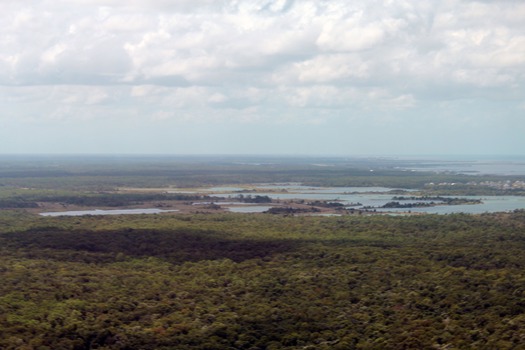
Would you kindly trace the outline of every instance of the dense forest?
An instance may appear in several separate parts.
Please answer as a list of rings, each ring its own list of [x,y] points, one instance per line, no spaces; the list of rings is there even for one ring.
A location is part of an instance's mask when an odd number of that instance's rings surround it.
[[[392,217],[384,216],[304,217],[258,214],[92,216],[82,217],[39,218],[20,211],[3,211],[0,223],[1,270],[0,301],[0,349],[381,349],[520,349],[525,341],[525,211],[506,214]]]

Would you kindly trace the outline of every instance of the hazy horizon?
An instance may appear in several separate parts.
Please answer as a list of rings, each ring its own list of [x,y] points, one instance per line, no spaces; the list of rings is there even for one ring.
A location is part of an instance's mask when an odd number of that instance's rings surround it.
[[[26,157],[45,158],[72,158],[76,157],[85,158],[170,158],[190,158],[201,159],[206,158],[217,159],[221,158],[234,159],[238,158],[255,159],[311,159],[360,160],[383,160],[446,161],[489,161],[508,160],[525,161],[525,154],[417,154],[261,154],[245,154],[241,153],[235,154],[204,153],[196,154],[140,153],[0,153],[0,158],[22,158]]]

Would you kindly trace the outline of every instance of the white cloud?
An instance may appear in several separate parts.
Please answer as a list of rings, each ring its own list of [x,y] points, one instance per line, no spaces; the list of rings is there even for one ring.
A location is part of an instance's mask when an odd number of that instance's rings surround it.
[[[369,68],[367,62],[363,61],[360,57],[352,54],[332,54],[330,55],[320,55],[308,60],[301,62],[293,63],[291,67],[287,67],[282,70],[287,72],[282,72],[276,77],[279,81],[283,76],[290,75],[290,80],[302,83],[324,83],[331,82],[346,81],[350,78],[365,79],[369,74]]]
[[[510,68],[524,69],[524,37],[518,13],[525,13],[525,6],[514,3],[490,3],[449,1],[437,6],[428,1],[414,2],[357,2],[329,1],[325,2],[259,1],[246,3],[225,1],[115,1],[109,6],[106,2],[85,0],[74,4],[68,1],[24,4],[10,3],[11,11],[0,15],[5,32],[0,56],[1,80],[29,84],[55,80],[67,83],[130,83],[166,76],[177,76],[195,84],[216,84],[219,79],[236,84],[236,73],[250,71],[251,78],[264,82],[276,81],[270,78],[288,67],[297,70],[297,83],[323,83],[340,80],[350,76],[376,80],[380,78],[369,72],[375,72],[387,79],[429,79],[428,84],[442,76],[457,80],[458,71],[488,68],[495,70],[479,85],[487,86],[492,78],[499,86],[505,81],[498,73],[508,77]],[[429,71],[421,72],[426,65]],[[72,10],[79,5],[79,11]]]
[[[341,0],[258,0],[246,2],[231,0],[117,0],[110,2],[99,0],[16,1],[7,0],[2,3],[0,47],[0,101],[7,116],[35,120],[47,113],[57,120],[99,118],[98,113],[125,120],[129,118],[152,120],[162,123],[170,121],[272,123],[326,123],[349,116],[365,120],[372,114],[388,113],[389,118],[401,120],[412,110],[444,107],[449,100],[460,101],[505,100],[517,110],[525,93],[525,4],[519,1],[421,0],[384,1],[376,0],[345,1]],[[444,112],[440,118],[452,124],[454,117]],[[475,110],[475,104],[465,104],[465,110]],[[453,113],[463,112],[459,106]]]
[[[317,43],[321,50],[328,51],[334,51],[338,52],[343,51],[356,51],[369,49],[378,44],[384,39],[384,32],[379,23],[368,23],[364,25],[355,20],[351,19],[349,20],[340,20],[335,22],[328,22],[324,27],[317,41]]]

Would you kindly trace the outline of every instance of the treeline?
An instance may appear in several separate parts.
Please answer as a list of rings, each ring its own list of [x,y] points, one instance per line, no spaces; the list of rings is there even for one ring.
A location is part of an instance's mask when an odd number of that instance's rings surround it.
[[[403,201],[412,200],[435,201],[443,202],[443,203],[451,205],[471,203],[474,204],[479,204],[483,202],[478,199],[464,198],[452,197],[434,196],[424,195],[422,196],[396,196],[392,197],[392,200]]]
[[[273,207],[268,209],[265,213],[270,214],[280,214],[289,215],[307,213],[316,213],[321,211],[317,208],[313,207],[305,208],[283,207]]]
[[[422,216],[405,217],[355,216],[333,217],[297,217],[281,215],[218,214],[185,216],[142,215],[130,216],[40,218],[3,213],[5,229],[0,233],[0,349],[105,349],[109,350],[156,349],[521,349],[525,335],[525,210],[509,214]]]
[[[522,180],[522,177],[510,176],[474,176],[458,174],[438,174],[431,172],[410,172],[392,169],[396,164],[385,160],[379,161],[363,162],[357,159],[347,161],[339,159],[330,160],[331,166],[321,167],[310,164],[313,160],[308,158],[298,159],[271,159],[267,166],[252,162],[241,163],[234,159],[224,160],[219,158],[195,160],[184,158],[173,159],[167,158],[140,158],[127,157],[116,159],[103,158],[54,159],[50,157],[36,157],[29,165],[27,160],[12,160],[0,163],[0,187],[27,187],[43,189],[94,190],[113,190],[118,187],[147,187],[151,188],[172,186],[185,187],[195,187],[231,184],[297,182],[313,186],[380,186],[396,188],[420,188],[438,194],[446,194],[451,191],[456,195],[497,194],[510,194],[523,195],[525,190],[500,190],[487,187],[467,185],[472,181],[508,181]],[[454,183],[454,186],[425,188],[428,183]]]
[[[418,197],[414,196],[410,197],[402,196],[394,196],[392,201],[385,204],[380,207],[383,208],[411,208],[428,207],[432,207],[438,205],[457,205],[476,204],[480,204],[483,202],[479,199],[461,198],[448,197],[434,196],[422,196]],[[406,203],[402,203],[398,201],[416,201],[414,202]]]
[[[346,205],[340,202],[330,201],[323,201],[315,200],[317,201],[312,201],[307,203],[308,205],[316,207],[320,207],[337,209],[341,209],[345,208]],[[363,205],[361,203],[351,203],[351,206]]]
[[[232,198],[240,202],[249,203],[261,203],[259,204],[266,203],[270,203],[273,201],[272,200],[269,196],[265,195],[254,195],[256,196],[249,195],[245,195],[241,194],[234,197]]]
[[[99,193],[97,194],[83,194],[61,195],[34,195],[30,194],[22,196],[21,195],[4,199],[0,199],[0,208],[37,208],[39,202],[57,203],[82,206],[100,206],[115,207],[140,204],[150,201],[184,200],[189,201],[205,199],[209,199],[209,197],[200,195],[169,193]]]
[[[38,204],[34,201],[23,198],[17,197],[13,197],[15,198],[6,198],[0,199],[0,209],[13,208],[37,208]]]

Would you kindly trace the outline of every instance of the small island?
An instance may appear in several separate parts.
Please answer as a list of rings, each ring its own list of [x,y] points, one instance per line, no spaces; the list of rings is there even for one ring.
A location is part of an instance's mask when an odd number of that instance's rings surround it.
[[[387,203],[379,208],[412,208],[431,207],[445,205],[469,205],[482,204],[482,201],[478,199],[464,198],[453,197],[431,196],[413,196],[409,197],[405,196],[392,196],[392,201]],[[401,203],[401,201],[412,201],[407,203]]]

